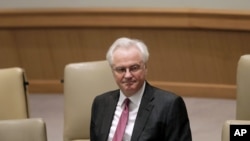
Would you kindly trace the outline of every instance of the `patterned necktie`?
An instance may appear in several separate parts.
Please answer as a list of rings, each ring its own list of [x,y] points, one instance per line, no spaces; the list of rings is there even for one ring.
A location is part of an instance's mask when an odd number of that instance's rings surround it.
[[[122,140],[125,130],[128,119],[129,113],[129,103],[130,101],[127,97],[124,101],[124,108],[120,117],[115,133],[113,139],[113,141],[122,141]]]

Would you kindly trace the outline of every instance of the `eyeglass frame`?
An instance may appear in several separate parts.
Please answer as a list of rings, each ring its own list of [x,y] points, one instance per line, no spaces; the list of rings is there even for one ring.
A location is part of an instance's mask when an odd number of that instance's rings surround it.
[[[139,72],[138,71],[143,69],[143,67],[144,69],[146,65],[144,63],[140,63],[138,64],[134,64],[128,67],[122,67],[124,66],[116,67],[112,68],[113,71],[117,74],[123,75],[126,74],[127,71],[132,74],[135,73]]]

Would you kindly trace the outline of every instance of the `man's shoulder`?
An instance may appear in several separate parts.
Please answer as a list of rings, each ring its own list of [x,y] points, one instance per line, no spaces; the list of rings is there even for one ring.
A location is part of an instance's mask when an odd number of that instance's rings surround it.
[[[177,96],[178,95],[174,92],[170,90],[165,89],[154,86],[148,83],[147,82],[146,89],[150,89],[154,91],[155,93],[166,94]]]
[[[153,86],[149,84],[148,86],[151,91],[153,91],[154,96],[155,98],[166,99],[170,99],[168,100],[172,99],[176,99],[181,98],[179,95],[174,92],[170,90],[166,90],[158,87]]]
[[[115,89],[117,90],[113,90],[107,91],[101,94],[96,96],[96,99],[103,99],[111,97],[116,95],[119,94],[119,89]]]

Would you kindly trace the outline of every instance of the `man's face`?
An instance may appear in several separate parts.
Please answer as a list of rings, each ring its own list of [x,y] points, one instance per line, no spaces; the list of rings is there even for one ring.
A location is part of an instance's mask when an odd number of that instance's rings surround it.
[[[127,97],[131,96],[137,92],[142,86],[145,80],[147,70],[145,65],[142,60],[142,57],[139,50],[136,48],[128,48],[130,49],[124,48],[120,48],[116,50],[115,49],[113,56],[113,63],[112,68],[114,77],[117,84],[122,91]]]

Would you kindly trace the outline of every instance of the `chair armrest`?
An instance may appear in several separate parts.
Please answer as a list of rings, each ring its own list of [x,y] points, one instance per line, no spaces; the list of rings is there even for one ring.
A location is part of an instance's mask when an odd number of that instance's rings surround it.
[[[222,132],[221,141],[230,141],[230,125],[250,125],[250,120],[226,120],[223,125]]]
[[[47,136],[46,125],[44,121],[40,118],[30,118],[26,119],[18,119],[4,120],[0,120],[0,140],[3,141],[15,141],[13,140],[20,141],[47,141]]]

